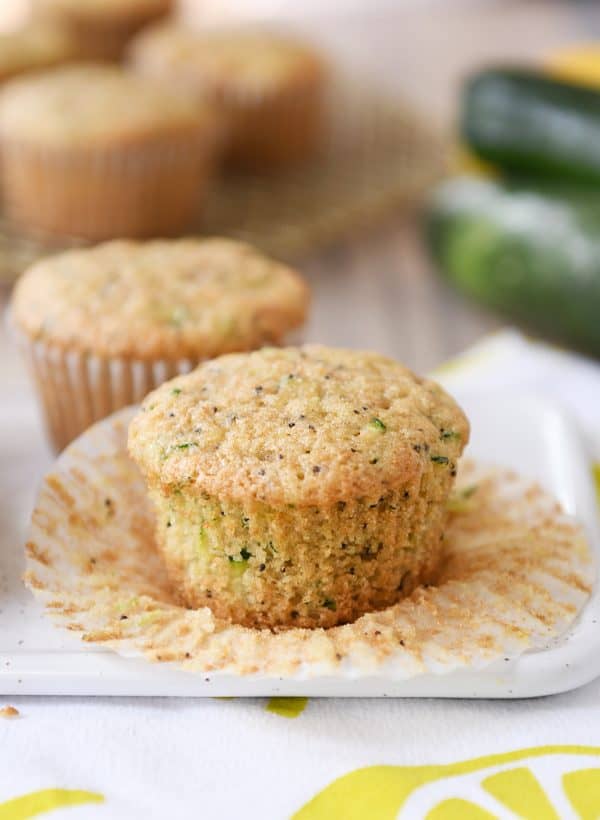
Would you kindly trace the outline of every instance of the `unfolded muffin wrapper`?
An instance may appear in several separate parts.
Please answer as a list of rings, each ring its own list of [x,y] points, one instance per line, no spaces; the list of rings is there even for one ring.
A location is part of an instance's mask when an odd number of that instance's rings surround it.
[[[190,357],[177,359],[160,358],[145,360],[126,357],[104,357],[75,350],[69,350],[38,340],[33,340],[16,328],[9,315],[8,322],[10,331],[26,362],[35,387],[49,439],[57,453],[94,423],[127,406],[140,403],[149,392],[171,378],[192,371],[203,359]],[[288,343],[300,343],[302,336],[300,330],[286,336]]]
[[[301,679],[330,675],[354,678],[382,673],[404,680],[428,673],[442,674],[466,667],[481,668],[503,657],[514,658],[528,650],[541,649],[571,626],[589,596],[596,572],[590,550],[578,524],[563,513],[555,501],[535,485],[508,471],[463,464],[458,485],[469,490],[458,494],[446,531],[447,558],[436,585],[420,589],[387,610],[365,614],[354,623],[325,630],[292,629],[276,633],[237,626],[215,618],[208,608],[190,610],[179,604],[154,544],[154,516],[141,475],[126,452],[127,427],[136,409],[127,408],[91,428],[65,451],[44,480],[34,509],[27,551],[26,582],[61,626],[81,634],[83,641],[106,645],[121,654],[172,664],[196,674],[217,673]]]

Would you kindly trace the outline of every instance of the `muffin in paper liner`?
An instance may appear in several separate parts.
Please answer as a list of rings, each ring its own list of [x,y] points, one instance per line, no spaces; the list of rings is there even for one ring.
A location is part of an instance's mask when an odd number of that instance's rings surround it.
[[[0,140],[5,214],[20,230],[49,237],[77,237],[91,241],[119,237],[173,236],[188,228],[209,185],[216,159],[221,129],[219,116],[156,82],[150,83],[116,67],[83,63],[61,67],[14,80],[6,88],[0,104]]]
[[[149,392],[167,380],[191,370],[203,360],[229,350],[252,349],[266,343],[278,344],[303,323],[309,302],[308,287],[294,270],[265,257],[247,244],[216,238],[150,242],[114,241],[86,249],[71,250],[38,262],[24,273],[14,291],[7,322],[31,374],[53,446],[59,450],[96,421],[125,406],[139,403]]]
[[[456,493],[449,505],[445,563],[435,586],[419,587],[406,599],[382,611],[368,613],[353,623],[328,629],[289,629],[279,632],[241,627],[214,617],[209,608],[187,609],[179,604],[154,545],[154,516],[141,475],[126,453],[127,426],[135,411],[128,407],[90,429],[64,452],[43,482],[33,514],[27,553],[26,582],[61,626],[81,634],[83,641],[107,645],[122,655],[142,655],[153,661],[171,662],[190,672],[306,678],[322,675],[358,677],[384,671],[400,681],[427,673],[443,674],[464,667],[482,667],[502,657],[513,658],[526,651],[541,648],[571,625],[589,596],[595,574],[591,552],[578,524],[562,512],[559,504],[537,486],[509,471],[463,464]]]
[[[312,46],[283,35],[249,26],[214,27],[195,30],[169,21],[149,28],[135,38],[129,52],[129,63],[140,75],[171,83],[176,88],[188,91],[201,102],[208,102],[220,111],[227,126],[225,160],[229,166],[248,171],[279,169],[305,160],[316,152],[323,138],[329,68],[324,57]]]

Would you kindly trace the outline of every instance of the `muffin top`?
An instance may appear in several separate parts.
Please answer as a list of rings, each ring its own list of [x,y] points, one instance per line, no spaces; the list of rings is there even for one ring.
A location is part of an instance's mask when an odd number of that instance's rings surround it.
[[[88,17],[103,18],[127,17],[134,14],[148,14],[153,15],[169,9],[173,4],[173,0],[34,0],[34,9],[44,12],[55,12],[80,19]]]
[[[203,364],[188,375],[171,380],[147,396],[129,431],[129,451],[151,484],[195,495],[204,493],[239,502],[253,500],[272,505],[291,504],[299,506],[328,505],[366,498],[378,499],[382,494],[420,480],[425,470],[455,470],[455,462],[468,440],[469,425],[461,409],[436,383],[419,378],[397,362],[377,354],[316,346],[297,348],[267,348],[247,354],[231,354]]]
[[[13,316],[16,323],[30,338],[43,339],[58,346],[108,356],[129,356],[142,359],[163,358],[208,357],[231,351],[248,350],[266,343],[278,342],[284,334],[304,321],[308,303],[308,287],[295,271],[264,256],[249,245],[231,240],[214,238],[143,242],[111,241],[89,249],[72,250],[36,263],[23,276],[16,286],[13,301]]]
[[[75,147],[117,138],[126,139],[171,129],[213,127],[213,114],[207,110],[203,111],[188,98],[116,67],[89,63],[62,67],[30,77],[20,78],[7,85],[0,96],[0,132],[3,136],[54,145]]]
[[[75,45],[67,33],[56,27],[42,24],[38,25],[34,24],[15,31],[0,34],[0,80],[4,80],[21,73],[44,68],[72,59],[75,55]]]
[[[134,42],[131,53],[133,62],[139,69],[160,76],[161,72],[170,71],[195,89],[203,89],[208,95],[227,94],[243,95],[257,92],[267,93],[308,81],[320,76],[324,70],[324,64],[320,56],[310,47],[272,33],[250,29],[212,29],[200,31],[165,23],[139,35]]]

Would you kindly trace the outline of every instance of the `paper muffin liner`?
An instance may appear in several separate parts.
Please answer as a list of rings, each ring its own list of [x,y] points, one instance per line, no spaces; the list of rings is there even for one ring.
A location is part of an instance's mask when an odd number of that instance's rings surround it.
[[[447,558],[437,585],[420,588],[393,607],[364,615],[352,624],[327,629],[291,629],[279,632],[246,628],[215,618],[208,608],[192,610],[179,605],[154,544],[154,515],[142,477],[126,452],[127,427],[136,409],[129,408],[95,426],[65,451],[43,482],[33,513],[27,552],[26,582],[61,626],[82,635],[83,641],[105,645],[126,656],[141,655],[153,661],[167,662],[196,674],[215,673],[304,679],[327,674],[355,678],[383,672],[403,681],[426,673],[444,674],[464,667],[483,667],[500,658],[514,658],[524,652],[544,647],[572,623],[589,597],[595,573],[590,551],[579,525],[563,513],[559,505],[537,486],[509,471],[463,465],[446,532]]]
[[[194,358],[142,360],[120,357],[103,357],[74,350],[68,351],[41,341],[32,341],[23,333],[13,331],[19,348],[30,371],[45,422],[48,436],[55,450],[59,451],[94,423],[126,406],[139,403],[151,391],[168,379],[188,372],[201,362]]]
[[[196,217],[209,188],[217,158],[221,136],[216,127],[205,134],[205,138],[187,134],[174,134],[151,141],[138,140],[130,144],[80,147],[73,150],[35,144],[31,141],[10,139],[6,134],[0,141],[4,209],[7,219],[20,229],[44,239],[65,238],[97,241],[120,237],[138,238],[181,235]]]

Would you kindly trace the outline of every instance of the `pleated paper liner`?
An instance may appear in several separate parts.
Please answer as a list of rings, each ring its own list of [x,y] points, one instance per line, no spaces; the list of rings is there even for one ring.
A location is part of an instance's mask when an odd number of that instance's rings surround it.
[[[444,168],[442,143],[428,126],[405,104],[382,96],[359,79],[339,77],[333,82],[328,99],[328,115],[323,145],[318,155],[291,170],[254,174],[225,175],[217,182],[189,234],[224,235],[243,239],[283,259],[292,258],[368,225],[395,209],[413,207]],[[11,281],[37,258],[65,248],[85,244],[75,237],[60,240],[20,233],[5,220],[0,219],[0,281]]]
[[[241,675],[265,675],[304,679],[322,675],[356,678],[382,672],[402,681],[426,673],[444,674],[462,668],[481,668],[500,658],[515,658],[527,650],[541,649],[571,626],[590,594],[595,572],[589,548],[579,526],[562,512],[558,504],[537,486],[505,470],[463,465],[446,532],[447,558],[436,586],[418,588],[412,595],[386,610],[366,614],[354,623],[326,630],[292,629],[278,633],[235,626],[215,618],[208,608],[192,610],[179,605],[154,545],[154,518],[143,480],[126,452],[127,426],[135,410],[128,407],[90,429],[64,452],[43,482],[34,510],[29,543],[26,582],[61,626],[80,634],[84,641],[105,645],[126,656],[142,655],[155,662],[170,662],[197,675],[218,671]]]

